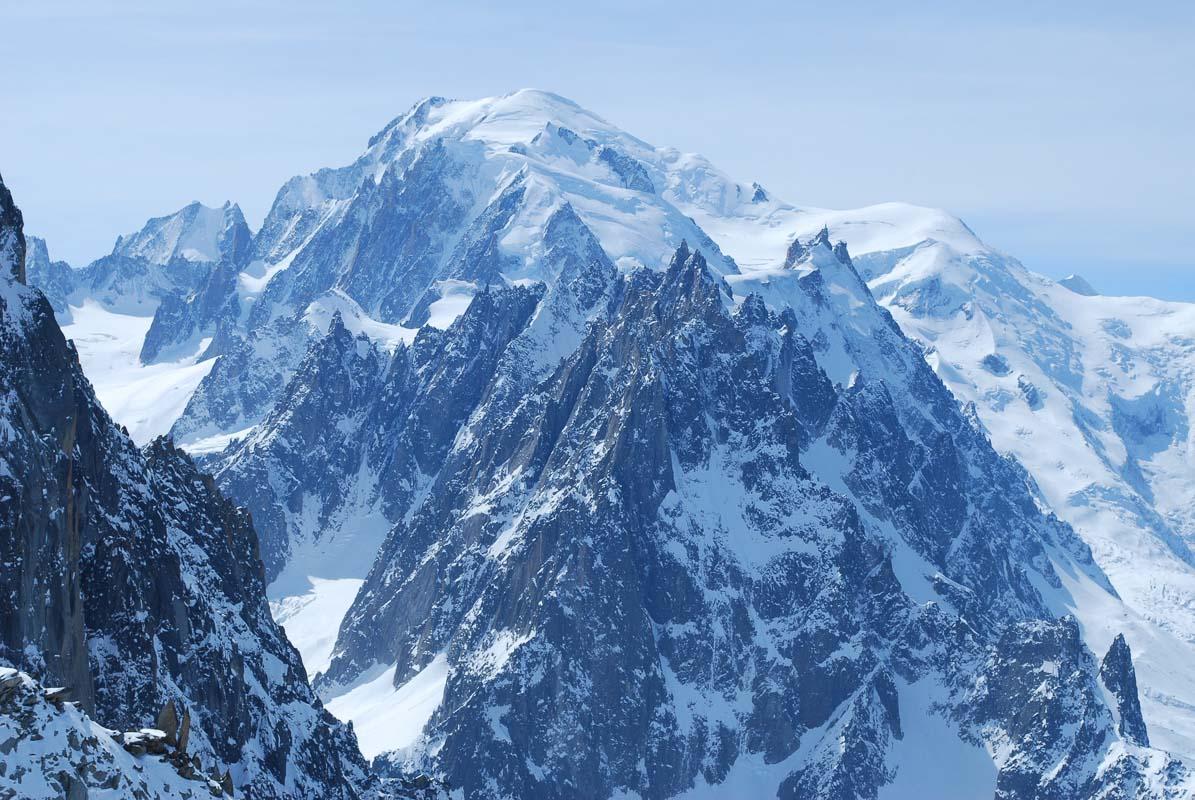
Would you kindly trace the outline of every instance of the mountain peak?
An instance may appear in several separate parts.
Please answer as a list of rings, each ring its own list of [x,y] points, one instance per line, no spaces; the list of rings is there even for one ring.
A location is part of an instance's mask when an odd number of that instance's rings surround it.
[[[700,250],[690,250],[687,241],[682,241],[665,272],[659,295],[665,306],[671,309],[677,309],[694,303],[703,304],[714,304],[730,299],[731,293],[724,280],[712,272],[706,259]]]
[[[1101,663],[1099,675],[1102,682],[1115,699],[1115,707],[1119,732],[1128,740],[1145,747],[1150,746],[1146,725],[1141,711],[1136,676],[1132,661],[1131,651],[1123,633],[1118,633]]]
[[[239,206],[229,200],[217,208],[207,206],[198,201],[193,201],[176,212],[151,219],[138,231],[117,238],[112,254],[133,258],[143,258],[151,263],[165,265],[177,259],[194,262],[217,262],[229,255],[229,249],[244,249],[251,235]]]
[[[393,120],[380,132],[370,139],[369,149],[381,147],[385,150],[396,144],[440,138],[481,141],[497,148],[529,143],[551,124],[568,129],[585,138],[591,138],[603,143],[615,138],[632,139],[604,119],[561,95],[539,89],[522,89],[508,94],[472,100],[452,100],[437,96],[426,97],[418,102],[407,112]]]

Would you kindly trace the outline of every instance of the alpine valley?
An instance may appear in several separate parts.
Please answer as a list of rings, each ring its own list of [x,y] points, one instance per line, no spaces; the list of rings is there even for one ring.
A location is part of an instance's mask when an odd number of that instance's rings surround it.
[[[946,213],[897,203],[837,212],[787,205],[758,184],[738,184],[701,157],[647,144],[557,94],[527,90],[472,102],[427,98],[383,128],[354,163],[289,180],[256,233],[235,205],[190,205],[117,239],[112,252],[80,270],[50,257],[52,244],[29,236],[7,189],[0,198],[0,797],[521,798],[1041,799],[1195,798],[1195,432],[1195,305],[1099,295],[1078,276],[1057,283],[1031,272]]]

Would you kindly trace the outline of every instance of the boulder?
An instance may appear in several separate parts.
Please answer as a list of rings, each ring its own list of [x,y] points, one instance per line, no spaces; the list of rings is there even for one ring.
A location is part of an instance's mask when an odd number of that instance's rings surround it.
[[[174,701],[170,699],[162,708],[157,715],[156,724],[157,729],[163,731],[168,742],[172,744],[175,743],[178,733],[179,723],[177,711]]]

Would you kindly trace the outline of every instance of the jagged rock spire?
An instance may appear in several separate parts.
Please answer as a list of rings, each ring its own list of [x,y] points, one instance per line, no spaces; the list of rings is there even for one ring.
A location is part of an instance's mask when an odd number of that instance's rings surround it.
[[[787,250],[784,265],[785,269],[790,269],[807,255],[808,250],[804,244],[798,238],[794,238]]]
[[[828,225],[823,225],[823,227],[811,241],[809,246],[814,247],[821,245],[831,249],[833,246],[831,242],[828,227]]]
[[[830,250],[838,261],[846,266],[852,264],[845,241],[831,242],[828,226],[824,226],[821,230],[806,243],[801,242],[799,237],[795,237],[787,249],[784,264],[785,269],[790,269],[808,256],[811,250],[823,246]]]
[[[852,264],[850,256],[848,251],[846,242],[840,240],[833,245],[833,253],[838,260],[845,265],[849,265]]]
[[[1149,746],[1148,734],[1141,709],[1131,651],[1123,635],[1118,633],[1102,662],[1099,675],[1103,684],[1116,700],[1119,719],[1118,729],[1122,736],[1133,743],[1143,746]]]

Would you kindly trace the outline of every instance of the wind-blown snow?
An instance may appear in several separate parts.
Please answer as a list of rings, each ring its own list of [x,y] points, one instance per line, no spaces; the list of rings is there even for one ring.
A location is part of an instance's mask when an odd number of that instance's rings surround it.
[[[340,290],[333,290],[308,305],[303,315],[304,320],[322,334],[326,334],[333,316],[340,312],[344,326],[354,334],[364,334],[393,352],[400,344],[411,344],[419,329],[380,322],[369,317],[354,300]]]
[[[428,311],[428,319],[426,324],[439,329],[447,329],[453,321],[463,313],[468,306],[477,288],[472,283],[456,280],[446,280],[440,282],[437,286],[440,298],[431,304]]]
[[[193,456],[208,455],[221,452],[232,442],[250,435],[255,428],[251,427],[225,434],[219,434],[194,440],[180,445],[187,453]]]

